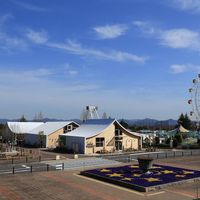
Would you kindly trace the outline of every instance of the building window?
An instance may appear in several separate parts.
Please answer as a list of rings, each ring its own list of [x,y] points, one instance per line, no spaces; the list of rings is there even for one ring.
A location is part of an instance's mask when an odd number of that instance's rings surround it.
[[[104,145],[105,138],[96,138],[96,147],[103,147]]]
[[[67,131],[71,131],[73,128],[73,126],[72,125],[68,125],[67,127]]]
[[[120,140],[124,139],[122,137],[122,130],[118,129],[115,129],[115,141]]]
[[[73,125],[68,125],[64,127],[64,133],[66,133],[73,130]]]
[[[122,136],[122,130],[118,129],[116,129],[115,132],[115,136]]]

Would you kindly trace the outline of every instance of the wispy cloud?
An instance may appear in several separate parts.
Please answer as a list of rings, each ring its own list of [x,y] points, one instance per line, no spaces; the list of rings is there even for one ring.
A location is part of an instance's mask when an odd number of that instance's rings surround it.
[[[173,0],[173,6],[175,6],[177,8],[181,10],[186,10],[187,12],[187,10],[196,12],[200,12],[200,1],[198,0]]]
[[[184,73],[189,71],[193,71],[198,72],[200,71],[200,65],[198,66],[199,65],[185,64],[174,64],[170,66],[171,73],[176,74]]]
[[[74,70],[70,70],[67,72],[71,75],[77,75],[78,73],[78,71]]]
[[[11,1],[22,8],[32,11],[39,12],[49,11],[47,10],[49,9],[41,7],[34,4],[32,4],[22,1],[16,0],[18,1],[15,0],[13,0]]]
[[[36,31],[29,29],[27,32],[26,37],[31,41],[34,43],[38,44],[42,44],[47,42],[48,38],[47,32],[43,30],[41,31]]]
[[[5,70],[7,69],[1,70],[0,76],[1,80],[7,80],[18,81],[19,83],[24,82],[30,83],[30,82],[39,80],[40,79],[46,78],[53,74],[54,73],[50,70],[46,68],[39,68],[41,69],[29,70]]]
[[[27,44],[25,40],[21,38],[14,36],[9,35],[6,33],[0,32],[0,49],[7,52],[11,52],[17,50],[23,50],[27,48]]]
[[[74,41],[69,40],[65,43],[46,43],[47,46],[54,48],[60,49],[65,51],[69,53],[84,56],[90,56],[94,57],[98,59],[115,61],[118,62],[122,62],[129,61],[143,63],[148,59],[147,57],[137,56],[137,55],[126,52],[112,50],[107,52],[101,50],[83,47],[82,46],[81,44],[73,42]]]
[[[68,76],[69,75],[74,76],[78,74],[79,73],[77,69],[76,71],[73,66],[72,66],[68,63],[67,62],[64,66],[64,70]]]
[[[98,37],[98,38],[103,39],[113,39],[118,37],[124,34],[125,34],[125,33],[128,28],[126,25],[116,24],[117,25],[112,25],[98,26],[93,28],[93,29],[96,33]]]
[[[13,18],[13,15],[9,13],[7,13],[5,14],[0,16],[0,26],[4,25],[7,21]]]
[[[188,29],[172,29],[170,30],[162,31],[160,35],[161,43],[163,45],[174,48],[187,48],[195,50],[200,50],[200,37],[199,33]]]
[[[12,69],[6,70],[8,69],[2,69],[0,74],[0,78],[2,82],[2,86],[5,82],[7,86],[11,85],[14,87],[18,87],[19,85],[23,85],[23,83],[27,83],[23,87],[29,89],[29,87],[33,88],[37,88],[39,83],[41,85],[47,86],[48,84],[55,89],[58,89],[58,87],[61,87],[57,85],[57,79],[54,81],[55,80],[50,78],[55,76],[59,77],[63,77],[63,70],[55,69],[57,70],[46,68],[38,68],[40,69],[30,70],[22,70]],[[63,90],[66,91],[74,92],[81,91],[89,91],[97,89],[101,86],[98,85],[93,83],[82,83],[81,81],[71,82],[69,83],[67,78],[63,81],[69,84],[62,85]],[[73,75],[78,72],[76,71],[71,70],[67,71],[68,75]]]
[[[177,29],[169,29],[165,30],[152,26],[150,23],[142,21],[135,21],[137,22],[133,22],[133,23],[139,30],[148,35],[154,37],[159,40],[160,45],[166,46],[171,48],[180,49],[189,49],[193,50],[198,51],[200,50],[200,34],[199,32],[188,29],[183,28]]]
[[[4,26],[5,26],[10,19],[14,18],[12,14],[8,13],[5,14],[0,16],[0,51],[6,52],[9,53],[14,52],[16,50],[23,50],[27,48],[27,44],[25,40],[21,37],[16,34],[10,34],[5,31],[6,30]]]
[[[152,26],[149,22],[143,21],[133,21],[132,24],[137,27],[145,33],[148,34],[156,34],[158,31],[158,29]]]

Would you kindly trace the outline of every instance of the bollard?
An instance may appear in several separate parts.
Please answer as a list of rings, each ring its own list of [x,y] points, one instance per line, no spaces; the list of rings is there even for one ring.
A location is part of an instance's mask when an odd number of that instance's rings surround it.
[[[175,150],[174,152],[174,158],[175,156]]]
[[[12,174],[15,174],[15,168],[13,166]]]
[[[30,167],[30,173],[32,173],[32,164]]]
[[[62,163],[62,170],[64,170],[64,163]]]
[[[47,171],[49,171],[49,164],[47,164]]]
[[[193,153],[191,150],[191,155],[192,157]]]
[[[14,163],[14,159],[12,157],[12,165]]]
[[[26,155],[26,164],[28,161],[28,157]]]
[[[182,150],[182,156],[184,156],[184,152]]]

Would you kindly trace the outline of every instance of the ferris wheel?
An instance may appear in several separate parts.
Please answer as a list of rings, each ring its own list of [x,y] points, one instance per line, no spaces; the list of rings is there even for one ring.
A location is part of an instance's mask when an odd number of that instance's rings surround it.
[[[191,104],[192,106],[192,111],[190,112],[190,116],[194,116],[195,117],[197,121],[197,125],[199,126],[200,120],[200,74],[198,74],[198,77],[194,79],[193,79],[192,83],[193,81],[193,87],[189,89],[189,93],[191,94],[191,99],[188,100],[188,104]]]

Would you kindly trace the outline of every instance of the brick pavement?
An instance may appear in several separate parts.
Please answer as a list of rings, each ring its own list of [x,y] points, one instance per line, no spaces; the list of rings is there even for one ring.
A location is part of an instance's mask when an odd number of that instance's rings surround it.
[[[196,183],[184,184],[168,187],[162,190],[157,191],[148,193],[139,193],[125,188],[121,188],[117,186],[104,183],[99,181],[93,180],[75,175],[80,171],[65,171],[37,172],[30,174],[26,174],[6,175],[0,177],[0,200],[95,200],[134,200],[132,199],[139,200],[160,200],[158,199],[167,200],[175,200],[179,199],[184,200],[192,200],[196,195],[195,186],[196,188]],[[180,157],[178,161],[176,157],[173,161],[173,159],[158,160],[155,162],[162,164],[174,164],[183,167],[193,168],[193,164],[195,169],[200,169],[200,156],[196,156],[194,157],[189,157],[181,158]]]

